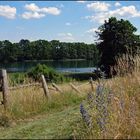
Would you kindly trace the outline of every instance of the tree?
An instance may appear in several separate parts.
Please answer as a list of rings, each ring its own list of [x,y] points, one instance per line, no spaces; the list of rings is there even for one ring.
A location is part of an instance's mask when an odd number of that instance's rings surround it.
[[[30,54],[29,47],[30,41],[28,40],[21,39],[19,42],[19,47],[20,53],[19,51],[20,55],[19,60],[22,60],[23,61],[27,59],[30,59]]]
[[[134,56],[136,52],[136,49],[140,39],[138,38],[140,37],[134,34],[137,30],[128,20],[122,20],[124,19],[118,20],[114,17],[110,17],[108,21],[105,21],[105,23],[97,29],[100,31],[96,32],[98,36],[100,41],[97,45],[98,49],[99,49],[100,59],[99,65],[102,71],[103,71],[108,75],[106,76],[110,77],[117,74],[117,72],[114,68],[111,72],[111,68],[113,68],[118,64],[116,59],[118,56],[118,58],[122,56],[124,54],[126,54]]]
[[[47,60],[51,59],[52,60],[71,59],[93,59],[96,61],[98,58],[98,51],[95,45],[93,44],[78,43],[73,43],[59,42],[58,40],[54,40],[50,41],[50,42],[46,40],[42,40],[30,41],[26,39],[22,39],[17,43],[13,43],[7,40],[3,41],[0,41],[0,62],[14,62],[18,61],[35,60]]]
[[[3,40],[0,44],[0,61],[3,62],[12,62],[17,60],[17,52],[18,50],[17,49],[10,41],[6,40],[4,42]]]

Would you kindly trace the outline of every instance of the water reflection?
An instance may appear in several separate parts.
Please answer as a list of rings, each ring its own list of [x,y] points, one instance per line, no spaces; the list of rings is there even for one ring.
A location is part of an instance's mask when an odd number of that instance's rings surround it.
[[[66,61],[62,60],[64,61],[36,61],[22,62],[10,63],[4,64],[0,64],[0,68],[4,68],[8,70],[6,71],[13,72],[24,72],[40,63],[41,64],[45,64],[50,67],[52,67],[59,71],[64,72],[75,72],[73,73],[80,72],[90,72],[94,71],[94,70],[96,66],[96,62],[95,62],[92,60],[76,60]]]

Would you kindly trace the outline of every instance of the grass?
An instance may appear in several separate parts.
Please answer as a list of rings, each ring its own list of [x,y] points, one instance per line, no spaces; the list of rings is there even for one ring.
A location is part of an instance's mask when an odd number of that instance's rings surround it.
[[[124,76],[118,76],[111,79],[102,80],[101,83],[106,88],[103,92],[108,93],[110,90],[112,95],[110,104],[108,104],[107,109],[109,111],[108,122],[106,125],[106,130],[102,131],[96,121],[97,117],[103,113],[96,108],[90,109],[87,97],[87,92],[93,94],[94,100],[96,99],[96,92],[97,82],[94,82],[94,89],[95,90],[91,93],[91,90],[90,84],[85,84],[88,82],[73,82],[74,86],[82,85],[79,87],[81,94],[74,92],[68,83],[60,84],[58,85],[63,91],[65,93],[61,94],[50,89],[50,93],[52,98],[49,102],[45,97],[42,88],[35,87],[29,88],[25,88],[16,90],[12,90],[9,95],[10,102],[8,112],[3,111],[3,106],[0,106],[0,138],[4,139],[21,138],[31,139],[35,138],[40,139],[55,139],[53,138],[62,139],[125,139],[140,139],[140,98],[139,94],[140,90],[140,72],[137,68],[132,74],[128,74]],[[92,127],[89,128],[83,120],[80,111],[79,107],[82,101],[85,108],[91,117],[92,123]],[[48,85],[51,87],[51,84]]]
[[[80,102],[84,99],[84,93],[82,96],[77,94],[74,92],[66,92],[69,87],[68,85],[66,89],[65,87],[65,93],[63,94],[59,94],[61,93],[51,91],[51,95],[52,99],[49,101],[46,99],[43,93],[43,89],[35,87],[15,90],[11,91],[9,95],[10,103],[9,107],[8,112],[4,112],[2,105],[1,108],[0,119],[1,117],[0,123],[1,127],[0,128],[0,138],[6,139],[23,138],[39,138],[37,139],[44,138],[42,139],[49,138],[72,138],[73,136],[73,126],[76,121],[80,118],[79,107]]]
[[[12,91],[9,95],[9,102],[10,100],[8,111],[8,116],[13,119],[21,119],[28,118],[31,116],[39,114],[42,114],[46,112],[48,113],[51,112],[61,111],[70,106],[72,106],[80,103],[83,99],[83,98],[84,97],[80,96],[74,92],[68,93],[70,92],[66,92],[63,94],[61,94],[57,92],[51,92],[51,99],[49,102],[44,95],[43,89],[42,88],[32,87],[33,88],[28,88]],[[1,109],[1,113],[5,112],[3,106],[0,106]],[[37,91],[39,92],[36,92]]]
[[[92,127],[88,127],[85,123],[86,122],[80,122],[77,126],[75,130],[76,134],[76,138],[81,139],[139,139],[140,137],[140,95],[139,97],[140,89],[140,61],[139,56],[137,60],[137,65],[133,72],[130,74],[126,74],[122,76],[119,75],[111,79],[101,81],[101,85],[105,88],[102,93],[100,90],[100,96],[104,94],[104,98],[101,98],[101,103],[98,101],[97,103],[97,91],[91,94],[95,98],[92,98],[92,102],[94,99],[94,107],[90,108],[91,102],[89,102],[89,99],[85,99],[84,104],[83,102],[84,106],[85,109],[91,117],[90,119],[92,123]],[[101,118],[100,124],[104,125],[106,129],[101,129],[101,126],[97,123],[96,118]],[[107,99],[109,91],[111,94],[111,99],[110,103],[106,103],[106,97]],[[103,112],[105,109],[108,113],[107,118],[106,118],[104,113]],[[103,119],[107,120],[107,123],[102,122]],[[124,72],[124,68],[121,68],[121,73]],[[96,107],[99,106],[98,108]],[[102,108],[101,110],[99,109]]]
[[[95,108],[89,109],[89,105],[86,99],[84,102],[85,108],[87,110],[91,117],[92,121],[92,128],[88,128],[85,124],[84,122],[79,123],[75,130],[78,139],[106,139],[139,139],[140,137],[140,99],[139,95],[140,89],[140,72],[136,72],[131,75],[129,75],[122,77],[118,77],[105,81],[105,85],[104,85],[107,89],[111,89],[111,92],[113,95],[111,102],[107,107],[108,111],[109,111],[108,122],[105,126],[106,126],[106,130],[105,131],[101,131],[99,126],[96,121],[96,118],[103,113],[99,111]],[[102,117],[104,118],[104,114]],[[94,98],[96,99],[95,95]]]
[[[65,139],[72,138],[73,136],[73,124],[78,122],[75,121],[79,118],[80,118],[79,110],[79,106],[75,106],[77,107],[69,107],[63,111],[58,112],[54,112],[49,114],[38,117],[28,120],[24,120],[24,122],[17,124],[16,125],[9,128],[0,129],[0,138],[3,139],[21,139],[19,138],[26,139],[48,139],[61,138]]]

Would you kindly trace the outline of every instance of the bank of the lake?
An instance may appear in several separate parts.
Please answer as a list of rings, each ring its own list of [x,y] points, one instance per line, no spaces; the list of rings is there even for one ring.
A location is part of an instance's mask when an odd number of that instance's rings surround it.
[[[90,72],[94,71],[95,67],[97,66],[97,62],[93,60],[76,59],[71,59],[73,60],[68,59],[66,60],[57,60],[59,61],[53,60],[47,60],[35,61],[37,60],[29,61],[30,60],[22,62],[6,63],[2,63],[0,64],[0,68],[4,68],[7,69],[8,72],[25,72],[31,68],[36,66],[36,65],[40,63],[40,64],[44,64],[48,66],[49,67],[51,67],[60,72],[62,71],[63,72],[69,72],[74,73],[72,72],[77,73],[77,72],[79,73]]]

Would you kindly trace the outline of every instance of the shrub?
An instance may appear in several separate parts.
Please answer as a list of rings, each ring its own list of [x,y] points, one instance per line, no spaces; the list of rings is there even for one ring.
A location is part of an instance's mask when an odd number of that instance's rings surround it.
[[[42,64],[38,64],[36,67],[34,67],[27,72],[27,75],[32,78],[34,78],[32,79],[36,81],[40,80],[41,75],[43,74],[48,82],[57,82],[55,83],[61,82],[59,83],[64,82],[70,80],[70,78],[68,78],[64,77],[64,75],[55,71],[53,68],[49,67],[48,67],[44,64],[40,65]]]

